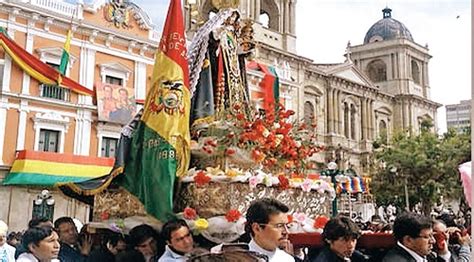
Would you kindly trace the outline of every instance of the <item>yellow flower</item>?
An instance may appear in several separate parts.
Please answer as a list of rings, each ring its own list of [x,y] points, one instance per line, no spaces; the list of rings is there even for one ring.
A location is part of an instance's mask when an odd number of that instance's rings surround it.
[[[208,226],[208,221],[206,219],[200,218],[195,221],[195,229],[198,230],[203,230],[207,229],[209,225]]]
[[[229,169],[228,171],[227,169],[226,176],[231,178],[236,177],[236,176],[241,175],[241,171],[240,173],[239,170],[233,169]]]

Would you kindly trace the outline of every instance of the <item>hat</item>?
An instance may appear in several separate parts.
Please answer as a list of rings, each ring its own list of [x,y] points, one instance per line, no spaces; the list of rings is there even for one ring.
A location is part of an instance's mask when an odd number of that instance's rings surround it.
[[[6,236],[7,235],[8,227],[8,226],[4,221],[0,220],[0,235]]]

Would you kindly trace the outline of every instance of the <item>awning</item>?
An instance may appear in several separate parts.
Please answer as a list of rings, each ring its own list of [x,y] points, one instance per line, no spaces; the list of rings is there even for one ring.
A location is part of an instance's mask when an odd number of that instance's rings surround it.
[[[114,163],[114,158],[109,158],[81,156],[70,154],[33,151],[27,150],[23,150],[18,152],[15,160],[9,173],[3,182],[3,185],[26,185],[53,186],[68,182],[79,182],[99,177],[109,173]]]
[[[81,94],[93,96],[94,91],[83,86],[71,79],[61,74],[56,70],[25,50],[11,39],[8,36],[4,28],[0,27],[0,45],[18,66],[29,75],[41,83],[52,85],[58,85],[72,90],[73,91]]]

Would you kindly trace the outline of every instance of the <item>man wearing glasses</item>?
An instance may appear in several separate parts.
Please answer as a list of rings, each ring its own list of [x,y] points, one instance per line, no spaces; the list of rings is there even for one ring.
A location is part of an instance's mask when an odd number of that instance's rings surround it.
[[[185,221],[181,219],[171,220],[164,224],[161,231],[162,237],[166,242],[166,246],[164,254],[159,258],[158,262],[186,261],[194,247],[193,237],[188,226]]]
[[[393,231],[394,236],[397,241],[397,245],[384,256],[383,262],[427,262],[427,257],[431,252],[435,240],[433,236],[432,225],[432,221],[427,217],[417,214],[408,212],[398,216],[394,222]]]
[[[250,234],[252,239],[249,244],[249,250],[268,256],[269,262],[294,262],[295,260],[292,256],[279,248],[280,243],[288,239],[288,218],[287,213],[289,209],[286,205],[274,199],[265,198],[253,201],[246,213],[246,218],[247,222],[245,227],[246,232]]]

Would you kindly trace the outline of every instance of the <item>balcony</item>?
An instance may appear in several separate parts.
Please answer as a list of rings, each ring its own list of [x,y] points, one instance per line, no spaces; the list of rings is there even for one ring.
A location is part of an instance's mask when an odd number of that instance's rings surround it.
[[[42,84],[38,87],[40,88],[40,95],[41,97],[54,99],[67,102],[70,102],[70,90],[56,85],[52,85]]]

